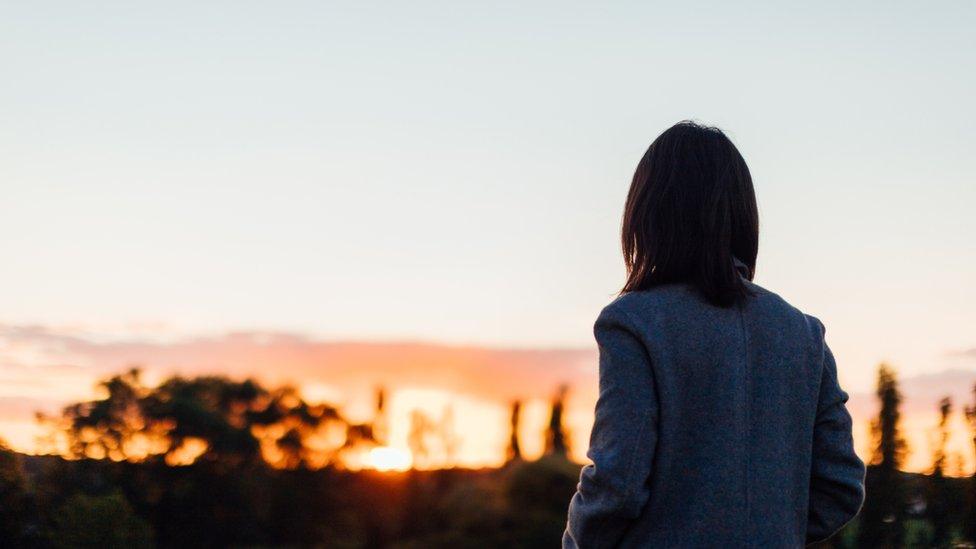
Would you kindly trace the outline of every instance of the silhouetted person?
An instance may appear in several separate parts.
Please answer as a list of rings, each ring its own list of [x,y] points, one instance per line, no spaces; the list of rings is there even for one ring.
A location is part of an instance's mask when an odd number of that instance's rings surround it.
[[[600,352],[600,392],[588,455],[594,463],[583,468],[578,489],[570,504],[563,547],[798,547],[830,536],[857,514],[863,499],[864,465],[854,453],[846,393],[839,386],[834,358],[824,340],[824,325],[753,282],[758,248],[758,213],[750,173],[738,150],[720,130],[683,121],[656,138],[638,165],[627,199],[622,226],[622,244],[628,276],[620,297],[602,310],[594,329]]]

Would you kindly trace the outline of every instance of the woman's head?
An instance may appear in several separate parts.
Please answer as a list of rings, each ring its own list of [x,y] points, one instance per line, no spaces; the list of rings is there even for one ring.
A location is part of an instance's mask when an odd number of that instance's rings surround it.
[[[662,284],[681,282],[692,284],[711,302],[720,306],[729,306],[749,293],[734,264],[734,257],[747,266],[749,280],[754,275],[758,244],[758,211],[751,177],[746,163],[734,145],[719,129],[685,121],[672,126],[652,143],[638,165],[627,198],[622,227],[622,245],[628,276],[623,292],[643,290]]]

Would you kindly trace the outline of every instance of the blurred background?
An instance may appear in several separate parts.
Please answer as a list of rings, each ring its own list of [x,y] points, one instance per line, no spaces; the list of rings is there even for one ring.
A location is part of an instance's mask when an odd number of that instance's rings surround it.
[[[691,5],[535,3],[278,3],[7,3],[0,26],[0,309],[0,536],[10,546],[556,547],[587,444],[598,379],[591,323],[624,283],[617,235],[624,200],[636,162],[656,135],[678,120],[693,119],[724,128],[750,164],[762,221],[757,281],[824,322],[854,418],[857,451],[869,462],[868,501],[860,518],[829,543],[835,546],[944,546],[976,540],[976,218],[972,152],[976,146],[976,5],[969,1],[932,4]]]

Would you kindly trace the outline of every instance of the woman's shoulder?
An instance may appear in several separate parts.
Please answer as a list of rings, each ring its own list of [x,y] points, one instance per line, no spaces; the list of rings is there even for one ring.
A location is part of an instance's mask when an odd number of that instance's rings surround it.
[[[691,285],[677,283],[660,285],[646,290],[626,292],[618,296],[601,310],[596,324],[611,322],[637,326],[644,326],[658,322],[666,322],[670,319],[693,314],[693,310],[709,307],[707,303]]]
[[[749,282],[747,287],[753,292],[753,300],[747,301],[746,310],[754,315],[771,323],[785,326],[790,323],[808,334],[812,340],[822,342],[825,331],[824,325],[817,317],[802,310],[780,295],[757,284]],[[755,311],[748,311],[750,307]]]
[[[702,301],[694,288],[687,284],[673,283],[675,284],[664,284],[644,290],[624,292],[604,307],[603,312],[613,313],[618,311],[630,314],[642,312],[654,306],[673,306],[683,302]]]
[[[645,290],[629,292],[620,295],[603,308],[598,319],[610,320],[615,319],[627,323],[642,324],[658,322],[672,322],[679,318],[683,320],[692,318],[717,320],[723,317],[737,317],[741,313],[771,323],[802,325],[811,335],[823,337],[824,327],[818,318],[802,311],[780,295],[755,283],[747,282],[749,294],[739,305],[723,308],[710,304],[693,286],[686,284],[666,284]]]

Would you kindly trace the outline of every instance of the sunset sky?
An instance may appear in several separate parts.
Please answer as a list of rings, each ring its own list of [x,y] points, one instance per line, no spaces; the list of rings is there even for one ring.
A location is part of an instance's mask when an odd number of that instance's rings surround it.
[[[134,362],[155,371],[217,371],[296,381],[318,395],[357,407],[378,382],[399,388],[400,408],[451,403],[492,424],[510,398],[535,398],[531,413],[541,429],[543,402],[563,380],[579,387],[571,419],[584,431],[596,372],[591,323],[623,282],[617,237],[623,201],[636,162],[657,133],[687,117],[723,127],[737,144],[753,172],[762,218],[757,281],[825,322],[846,388],[869,394],[879,360],[889,361],[905,379],[940,380],[961,396],[976,369],[976,187],[972,161],[976,143],[976,3],[872,7],[865,4],[751,5],[716,3],[707,6],[411,3],[398,6],[362,3],[169,2],[164,4],[24,2],[6,5],[0,23],[0,293],[0,436],[26,446],[30,410],[89,395],[95,378]]]

